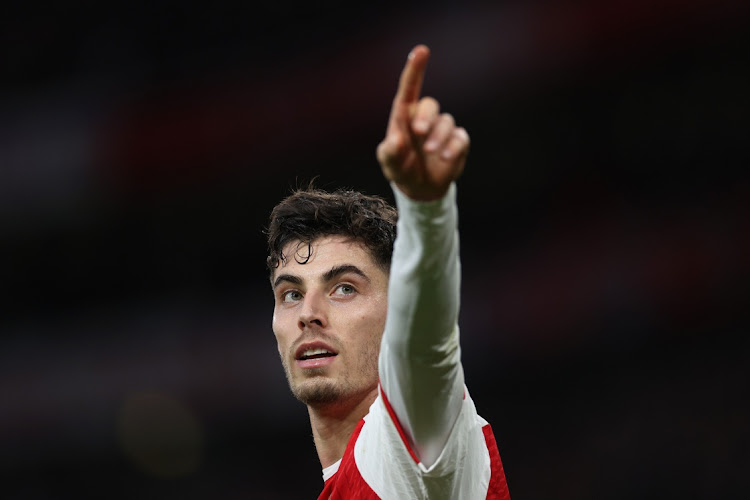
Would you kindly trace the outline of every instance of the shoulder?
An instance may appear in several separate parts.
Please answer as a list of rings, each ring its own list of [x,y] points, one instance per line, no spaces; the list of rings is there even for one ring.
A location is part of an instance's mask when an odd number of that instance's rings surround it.
[[[355,429],[349,442],[342,458],[338,463],[337,469],[330,476],[326,478],[324,488],[318,499],[320,500],[357,498],[364,500],[373,500],[379,498],[362,476],[354,458],[354,445],[359,439],[365,421],[361,420]]]
[[[353,458],[360,475],[380,498],[486,498],[493,470],[492,450],[496,453],[497,445],[492,449],[489,445],[488,436],[494,438],[487,422],[477,414],[473,401],[467,391],[461,411],[445,447],[436,463],[428,468],[423,465],[410,447],[405,435],[386,398],[379,396],[366,416],[353,447]]]
[[[319,499],[334,499],[357,498],[365,500],[381,498],[482,499],[510,499],[497,445],[490,425],[476,413],[474,404],[467,392],[461,412],[449,440],[438,461],[429,469],[424,467],[410,450],[388,408],[386,399],[379,397],[371,407],[369,413],[358,425],[353,433],[337,471],[326,483]]]

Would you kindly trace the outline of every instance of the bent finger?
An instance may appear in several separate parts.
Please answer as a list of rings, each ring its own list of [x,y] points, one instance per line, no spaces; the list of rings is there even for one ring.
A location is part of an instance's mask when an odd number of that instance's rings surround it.
[[[462,127],[458,127],[453,130],[449,138],[442,149],[440,155],[445,160],[465,158],[468,154],[470,143],[470,138],[466,130]]]
[[[455,129],[455,122],[453,116],[447,113],[443,113],[437,120],[424,144],[424,151],[427,153],[433,153],[438,150],[441,146],[445,145],[452,136]]]
[[[416,105],[412,122],[412,130],[414,134],[420,137],[425,137],[436,124],[438,120],[439,110],[439,103],[433,97],[424,97]]]

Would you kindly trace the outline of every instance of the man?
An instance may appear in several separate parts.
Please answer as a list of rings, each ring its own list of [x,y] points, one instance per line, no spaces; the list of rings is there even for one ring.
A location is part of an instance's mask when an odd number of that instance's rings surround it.
[[[307,406],[325,483],[320,499],[459,499],[510,498],[493,433],[486,421],[480,418],[464,385],[457,326],[460,279],[455,182],[463,170],[469,147],[469,136],[431,97],[419,98],[430,50],[421,44],[409,54],[392,107],[385,138],[377,148],[377,158],[394,191],[399,216],[383,199],[349,191],[329,193],[313,189],[299,190],[281,202],[270,215],[268,262],[275,299],[273,326],[281,359],[293,394]]]

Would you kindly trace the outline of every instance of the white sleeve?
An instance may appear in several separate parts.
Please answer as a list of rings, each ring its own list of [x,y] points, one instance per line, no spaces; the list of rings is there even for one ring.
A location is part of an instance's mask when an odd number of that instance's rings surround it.
[[[464,393],[463,371],[461,366],[458,325],[460,278],[459,245],[457,224],[456,187],[453,183],[443,199],[430,202],[417,202],[410,199],[393,185],[399,215],[388,289],[388,311],[379,360],[380,384],[413,449],[422,463],[428,467],[438,460],[461,409]]]

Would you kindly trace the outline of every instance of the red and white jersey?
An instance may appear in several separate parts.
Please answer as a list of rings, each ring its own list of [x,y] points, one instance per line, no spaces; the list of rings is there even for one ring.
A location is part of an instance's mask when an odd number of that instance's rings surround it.
[[[319,499],[384,499],[388,500],[435,499],[466,500],[509,499],[508,488],[494,435],[488,423],[479,415],[465,385],[460,352],[458,320],[460,288],[460,268],[456,187],[453,183],[444,199],[428,202],[415,202],[393,187],[399,215],[388,289],[388,310],[379,357],[379,395],[353,433],[342,459],[323,471],[325,485]]]
[[[503,468],[493,432],[489,424],[477,414],[474,404],[467,392],[458,418],[446,445],[437,461],[429,467],[425,467],[410,448],[387,400],[381,392],[365,418],[360,421],[351,438],[342,459],[324,470],[325,486],[318,500],[383,499],[405,500],[409,499],[506,500],[510,498]]]

